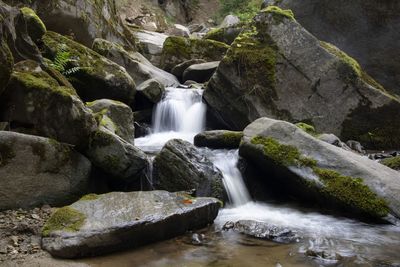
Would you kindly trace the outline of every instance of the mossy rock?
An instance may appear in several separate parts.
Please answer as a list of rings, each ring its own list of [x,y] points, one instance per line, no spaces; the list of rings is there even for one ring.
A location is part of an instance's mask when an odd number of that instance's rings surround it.
[[[386,166],[395,170],[396,170],[400,171],[400,156],[395,157],[389,158],[380,161],[380,163]]]
[[[214,40],[215,41],[222,42],[228,45],[231,45],[235,39],[241,32],[244,27],[244,25],[237,25],[233,26],[224,28],[216,28],[209,31],[204,37],[204,39]]]
[[[8,83],[9,80],[13,69],[14,61],[12,54],[7,44],[3,38],[0,42],[0,62],[3,62],[0,66],[0,96],[1,94]]]
[[[299,122],[301,123],[298,123],[295,125],[307,133],[311,135],[316,137],[317,135],[318,137],[318,134],[315,129],[314,126],[308,124],[303,122]]]
[[[51,216],[45,224],[42,230],[42,236],[45,237],[49,236],[53,232],[57,231],[76,232],[81,228],[85,221],[86,216],[82,213],[71,207],[67,206],[62,208],[57,209]]]
[[[90,49],[64,36],[58,34],[54,32],[49,31],[43,36],[44,50],[44,56],[53,61],[58,53],[68,53],[69,56],[67,65],[67,69],[73,69],[74,71],[68,74],[68,78],[80,96],[85,101],[92,101],[98,99],[111,99],[121,101],[129,105],[133,102],[136,91],[136,86],[134,81],[124,68],[111,61]]]
[[[46,27],[42,21],[37,15],[34,10],[28,7],[24,7],[20,9],[20,10],[24,17],[27,23],[27,27],[28,33],[32,40],[37,43],[47,31]]]
[[[214,131],[209,131],[203,132],[195,136],[194,140],[194,144],[199,147],[207,147],[217,149],[237,149],[240,143],[243,136],[243,132],[239,132],[223,130],[216,130]]]
[[[224,43],[219,42],[211,40],[197,39],[193,39],[181,37],[168,37],[164,43],[162,54],[161,64],[162,68],[167,71],[171,71],[173,67],[185,61],[192,59],[203,59],[207,61],[218,61],[222,59],[222,58],[228,49],[230,47]]]

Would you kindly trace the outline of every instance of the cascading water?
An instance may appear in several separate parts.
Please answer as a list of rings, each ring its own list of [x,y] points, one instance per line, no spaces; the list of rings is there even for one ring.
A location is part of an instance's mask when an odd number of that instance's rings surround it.
[[[152,133],[149,135],[141,138],[135,139],[135,144],[145,151],[152,152],[160,150],[165,143],[171,139],[177,138],[192,142],[195,135],[204,130],[205,124],[206,105],[202,101],[202,96],[203,90],[191,89],[170,88],[166,88],[166,93],[160,103],[158,103],[153,113]]]

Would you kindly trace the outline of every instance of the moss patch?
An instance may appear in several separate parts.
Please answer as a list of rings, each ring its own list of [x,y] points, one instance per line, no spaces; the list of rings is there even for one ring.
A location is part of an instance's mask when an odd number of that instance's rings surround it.
[[[315,137],[316,136],[318,135],[314,127],[311,125],[301,122],[299,123],[297,123],[296,126],[304,131],[309,134]]]
[[[24,16],[27,21],[27,24],[28,30],[30,34],[34,39],[38,39],[42,37],[43,35],[47,30],[45,25],[42,21],[32,9],[27,7],[24,7],[20,9],[21,12]]]
[[[229,146],[236,146],[238,147],[240,143],[243,136],[243,132],[242,132],[227,131],[223,133],[223,142]]]
[[[395,170],[400,170],[400,156],[399,156],[391,158],[383,159],[380,163],[386,166]]]
[[[380,198],[373,192],[372,192],[368,186],[364,184],[361,178],[355,178],[341,175],[336,171],[318,168],[313,168],[314,172],[319,176],[324,183],[325,187],[321,190],[325,193],[337,199],[347,206],[353,207],[358,209],[364,213],[377,218],[384,217],[390,212],[386,201]]]
[[[283,22],[283,19],[295,20],[292,10],[283,10],[280,8],[276,6],[269,6],[262,10],[262,12],[270,13],[276,21],[281,22],[279,23]]]
[[[103,160],[102,164],[104,168],[116,169],[120,169],[120,161],[118,157],[114,155],[106,155],[104,161]]]
[[[92,193],[93,194],[88,194],[82,197],[81,197],[79,201],[88,201],[95,200],[99,198],[99,195]]]
[[[257,145],[262,145],[264,154],[276,164],[284,166],[296,166],[313,167],[316,165],[316,161],[310,158],[303,157],[297,148],[293,146],[287,145],[282,144],[270,137],[266,137],[256,136],[251,139],[251,143]]]
[[[42,230],[42,236],[46,237],[50,235],[53,231],[61,231],[74,232],[79,231],[83,224],[86,218],[85,215],[69,206],[65,206],[67,207],[60,208],[55,211],[49,219],[44,226]]]

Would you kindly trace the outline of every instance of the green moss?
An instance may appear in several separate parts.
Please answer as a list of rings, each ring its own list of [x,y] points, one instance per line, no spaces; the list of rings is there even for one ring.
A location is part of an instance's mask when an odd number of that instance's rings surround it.
[[[316,136],[318,135],[314,127],[311,125],[301,122],[299,123],[297,123],[296,126],[304,131],[309,134],[315,137]]]
[[[99,195],[92,193],[90,194],[88,194],[82,197],[81,197],[79,201],[88,201],[95,200],[99,198]]]
[[[0,167],[4,166],[10,162],[10,160],[16,156],[14,150],[13,152],[12,146],[5,143],[0,143]]]
[[[67,207],[60,208],[55,211],[49,219],[44,226],[42,230],[42,236],[46,237],[50,235],[53,231],[59,231],[76,232],[81,228],[84,223],[86,216],[80,212],[69,206],[65,206]]]
[[[96,130],[91,136],[90,141],[90,146],[93,147],[103,147],[111,145],[114,141],[114,139],[112,135],[100,130]]]
[[[353,178],[348,176],[344,176],[332,170],[317,168],[313,168],[314,171],[324,183],[325,187],[321,190],[325,193],[333,197],[343,203],[347,206],[356,208],[367,215],[379,218],[385,216],[390,212],[386,201],[380,198],[373,192],[372,192],[368,186],[364,184],[361,178]]]
[[[293,146],[281,144],[274,139],[270,137],[266,137],[256,136],[251,139],[251,143],[257,145],[262,145],[264,154],[276,164],[284,166],[296,166],[313,167],[316,165],[316,161],[312,159],[301,156],[301,154],[297,148]]]
[[[326,42],[320,41],[320,45],[326,50],[330,53],[336,56],[341,60],[344,65],[348,66],[355,76],[358,77],[365,82],[370,85],[382,91],[386,92],[382,85],[381,85],[377,82],[365,72],[362,69],[358,62],[347,54],[332,44]]]
[[[214,40],[216,41],[223,42],[224,38],[224,34],[225,32],[223,28],[216,28],[211,30],[203,37],[206,39]]]
[[[243,136],[243,132],[227,131],[223,133],[223,139],[225,143],[234,144],[239,144]]]
[[[283,10],[280,8],[276,6],[269,6],[262,10],[262,12],[270,13],[276,21],[281,22],[283,22],[283,19],[295,20],[293,12],[290,10]]]
[[[400,170],[400,156],[395,157],[389,158],[388,158],[381,161],[380,163],[386,166],[395,170]]]
[[[24,7],[20,9],[20,10],[25,17],[28,18],[28,23],[33,23],[37,24],[40,28],[40,29],[44,34],[46,31],[46,27],[42,21],[32,9],[27,7]],[[29,27],[29,24],[28,25]]]

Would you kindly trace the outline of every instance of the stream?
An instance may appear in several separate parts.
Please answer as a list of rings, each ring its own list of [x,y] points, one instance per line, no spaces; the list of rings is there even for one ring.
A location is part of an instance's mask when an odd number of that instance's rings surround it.
[[[222,209],[213,225],[195,233],[206,236],[201,247],[191,244],[192,234],[153,244],[137,249],[80,261],[95,266],[283,266],[400,266],[400,227],[391,225],[373,225],[346,218],[326,215],[290,204],[280,204],[272,201],[266,203],[252,201],[237,165],[239,159],[238,150],[221,150],[201,149],[223,173],[225,186],[230,202]],[[168,140],[178,138],[192,142],[195,135],[205,129],[206,106],[202,101],[202,90],[167,88],[164,98],[154,110],[152,132],[147,136],[135,139],[136,146],[148,153],[153,154],[161,149]],[[291,229],[297,232],[301,237],[296,244],[279,244],[268,241],[250,238],[231,231],[222,231],[222,226],[228,221],[236,221],[241,219],[261,221]]]

